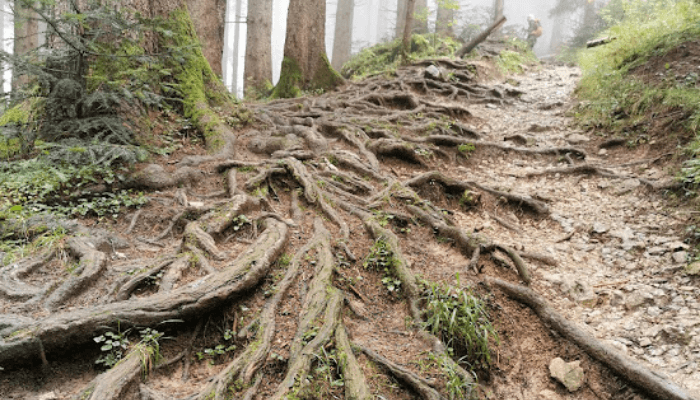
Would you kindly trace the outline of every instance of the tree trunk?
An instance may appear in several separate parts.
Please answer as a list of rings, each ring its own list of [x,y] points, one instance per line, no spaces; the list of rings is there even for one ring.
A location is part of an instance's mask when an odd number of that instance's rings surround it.
[[[260,88],[272,82],[272,58],[271,54],[272,16],[272,0],[255,0],[248,2],[247,35],[245,66],[245,79],[244,86],[246,89],[251,88]]]
[[[428,28],[429,10],[427,6],[427,0],[416,0],[414,10],[414,14],[413,16],[414,22],[413,33],[423,34],[428,33]]]
[[[226,0],[187,0],[187,5],[198,37],[202,46],[202,52],[209,63],[213,71],[222,71],[222,54],[225,23],[225,16]]]
[[[354,12],[354,0],[339,0],[336,15],[336,20],[333,51],[332,56],[332,67],[339,71],[345,63],[350,59],[352,44],[352,31]]]
[[[436,33],[446,36],[454,36],[453,24],[454,22],[455,8],[451,6],[451,2],[447,0],[438,0],[438,7],[436,21]]]
[[[13,54],[19,56],[24,55],[38,48],[38,20],[32,10],[24,7],[21,1],[15,1],[14,6],[14,43]],[[12,82],[12,88],[13,92],[27,82],[26,76],[18,74],[13,69]]]
[[[325,0],[291,0],[288,13],[284,57],[279,81],[273,92],[273,97],[280,98],[298,97],[302,90],[323,90],[333,88],[343,81],[339,74],[333,69],[328,61],[325,49],[325,28],[326,6]]]
[[[395,29],[395,37],[398,38],[403,37],[406,21],[406,8],[408,0],[398,0],[397,3],[396,24]]]
[[[408,59],[408,55],[410,51],[411,39],[411,34],[413,22],[414,8],[415,10],[416,0],[407,0],[405,14],[405,22],[402,43],[402,54],[403,62],[406,63]]]

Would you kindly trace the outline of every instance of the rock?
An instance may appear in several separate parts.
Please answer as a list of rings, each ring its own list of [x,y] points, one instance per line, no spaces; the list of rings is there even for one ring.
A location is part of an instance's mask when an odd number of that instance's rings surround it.
[[[627,296],[624,303],[626,309],[631,311],[636,309],[643,305],[653,304],[654,299],[650,293],[634,292]]]
[[[37,398],[37,400],[56,400],[60,398],[55,394],[56,393],[52,391],[39,395]]]
[[[538,396],[538,400],[560,400],[563,398],[556,393],[556,392],[549,390],[544,390],[540,392]]]
[[[644,337],[639,340],[639,346],[642,347],[647,347],[651,345],[652,343],[651,339],[647,338],[648,337]]]
[[[688,253],[684,251],[673,252],[672,257],[674,263],[678,264],[682,264],[686,262],[687,261]]]
[[[661,255],[667,252],[667,248],[663,247],[652,247],[647,250],[647,251],[649,255]]]
[[[442,80],[441,73],[439,69],[435,66],[431,65],[425,69],[424,74],[425,78],[430,78],[436,80]]]
[[[641,186],[641,182],[637,179],[631,178],[630,179],[626,179],[621,182],[618,186],[618,188],[615,192],[616,195],[620,195],[628,193],[636,189],[640,186]]]
[[[610,229],[604,224],[599,222],[595,222],[593,225],[591,232],[597,234],[601,234],[605,233]]]
[[[685,270],[686,274],[696,276],[700,276],[700,262],[694,262],[687,266]]]
[[[663,340],[667,343],[672,344],[676,344],[686,346],[691,343],[692,337],[689,333],[682,329],[675,326],[666,326],[661,330],[660,335]]]
[[[570,143],[570,144],[575,145],[587,142],[590,140],[587,136],[580,134],[573,134],[568,136],[566,140]]]
[[[673,241],[673,242],[666,243],[665,246],[671,251],[684,250],[688,250],[690,246],[682,242],[677,241]]]
[[[598,155],[603,156],[607,155],[608,152],[607,149],[600,149],[598,153]]]
[[[580,361],[574,361],[567,364],[562,358],[555,358],[549,364],[550,375],[565,386],[570,392],[574,392],[582,386],[584,379],[584,372],[580,365]]]

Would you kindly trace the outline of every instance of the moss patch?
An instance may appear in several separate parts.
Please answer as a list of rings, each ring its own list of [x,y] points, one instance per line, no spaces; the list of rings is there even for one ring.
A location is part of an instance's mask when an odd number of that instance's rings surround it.
[[[271,98],[292,98],[300,96],[301,92],[302,80],[303,80],[301,70],[297,62],[293,58],[284,57],[279,81],[272,93]]]

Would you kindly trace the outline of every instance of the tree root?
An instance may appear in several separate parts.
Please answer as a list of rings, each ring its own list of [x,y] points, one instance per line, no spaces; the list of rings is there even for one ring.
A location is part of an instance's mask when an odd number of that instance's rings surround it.
[[[528,306],[549,326],[581,348],[589,355],[602,363],[639,388],[646,394],[650,395],[659,400],[694,400],[685,391],[643,367],[639,363],[620,353],[611,346],[600,341],[592,335],[564,318],[549,306],[545,300],[531,289],[511,284],[498,279],[490,278],[487,282],[503,291],[510,297]]]
[[[117,320],[123,326],[154,326],[165,320],[179,319],[186,320],[195,318],[233,296],[257,285],[268,272],[271,265],[283,249],[288,237],[288,229],[286,224],[270,218],[265,221],[267,228],[250,248],[215,274],[207,276],[169,292],[155,294],[142,299],[134,299],[54,314],[41,320],[16,326],[14,335],[6,336],[0,342],[0,364],[32,359],[36,354],[35,342],[42,341],[48,353],[62,346],[66,342],[82,343],[88,341],[107,326],[116,329]]]
[[[444,397],[439,394],[435,389],[430,386],[435,384],[430,382],[403,368],[366,347],[362,346],[356,345],[374,362],[382,366],[398,379],[407,384],[425,400],[444,400]]]
[[[496,250],[500,250],[507,254],[514,264],[520,277],[526,284],[530,284],[531,280],[531,276],[527,267],[522,259],[515,250],[503,245],[495,244],[488,239],[478,234],[469,234],[456,227],[449,226],[445,223],[434,218],[424,211],[416,206],[408,205],[407,209],[415,215],[422,221],[435,229],[439,235],[447,237],[454,240],[457,245],[469,254],[473,254],[480,247],[480,254],[487,252],[492,252]],[[470,266],[477,264],[472,260]]]
[[[154,348],[143,343],[139,343],[130,350],[128,354],[113,367],[107,371],[98,376],[73,398],[73,400],[120,400],[124,398],[129,390],[132,390],[138,382],[141,374],[145,377],[150,371],[158,356]]]

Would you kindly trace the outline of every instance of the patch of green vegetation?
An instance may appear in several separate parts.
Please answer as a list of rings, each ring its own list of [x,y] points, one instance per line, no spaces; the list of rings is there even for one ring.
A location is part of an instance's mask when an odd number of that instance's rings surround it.
[[[504,50],[501,52],[496,60],[496,64],[501,72],[504,74],[519,74],[524,72],[524,66],[528,66],[537,65],[539,62],[537,58],[527,44],[527,43],[519,39],[514,39],[509,42],[511,46],[511,50]]]
[[[384,276],[381,281],[390,293],[395,293],[399,291],[401,287],[401,280],[395,275],[395,265],[399,262],[395,257],[389,246],[385,240],[380,239],[375,242],[365,260],[363,263],[363,268],[383,272]]]
[[[22,206],[21,211],[26,214],[41,212],[50,212],[65,215],[102,217],[106,216],[117,217],[122,207],[138,207],[148,202],[143,193],[136,193],[129,190],[104,191],[92,193],[89,188],[98,185],[113,186],[125,181],[128,170],[124,168],[114,168],[97,164],[83,166],[54,164],[38,156],[32,159],[0,164],[0,212],[7,211],[16,206]]]
[[[678,78],[667,63],[665,71],[657,72],[664,76],[653,76],[654,83],[646,83],[634,72],[653,58],[657,59],[687,42],[697,40],[700,36],[700,5],[696,1],[684,0],[669,2],[658,0],[633,0],[616,4],[617,10],[608,9],[605,14],[608,22],[614,25],[600,35],[616,37],[612,42],[580,53],[579,59],[584,75],[577,90],[578,96],[583,100],[576,110],[576,116],[583,127],[593,127],[626,137],[631,145],[645,141],[647,130],[653,120],[673,113],[672,123],[683,128],[694,136],[695,140],[687,147],[687,152],[694,158],[685,164],[682,173],[683,179],[692,184],[700,184],[700,164],[693,159],[700,153],[700,139],[697,134],[700,123],[700,92],[698,88],[698,73],[694,72]]]
[[[236,349],[236,345],[218,344],[210,348],[206,348],[202,351],[196,353],[198,360],[208,359],[208,361],[212,366],[219,357],[219,356],[223,355]],[[234,333],[229,329],[226,329],[223,334],[223,340],[228,342],[234,337]]]
[[[475,145],[472,143],[465,143],[457,146],[457,149],[462,156],[466,159],[468,159],[473,151],[475,151]]]
[[[468,288],[460,289],[434,283],[425,282],[426,290],[425,300],[426,320],[424,324],[425,328],[443,340],[448,346],[448,350],[456,354],[464,354],[463,359],[475,369],[488,369],[491,363],[491,344],[499,344],[498,334],[490,321],[490,317],[483,300]]]
[[[345,78],[360,79],[370,75],[394,72],[401,62],[401,40],[397,39],[390,42],[386,42],[375,46],[363,49],[343,66],[341,73]],[[409,61],[413,61],[427,58],[446,57],[451,57],[454,53],[461,46],[459,42],[449,37],[444,37],[432,34],[420,35],[415,33],[412,37],[409,56]]]

